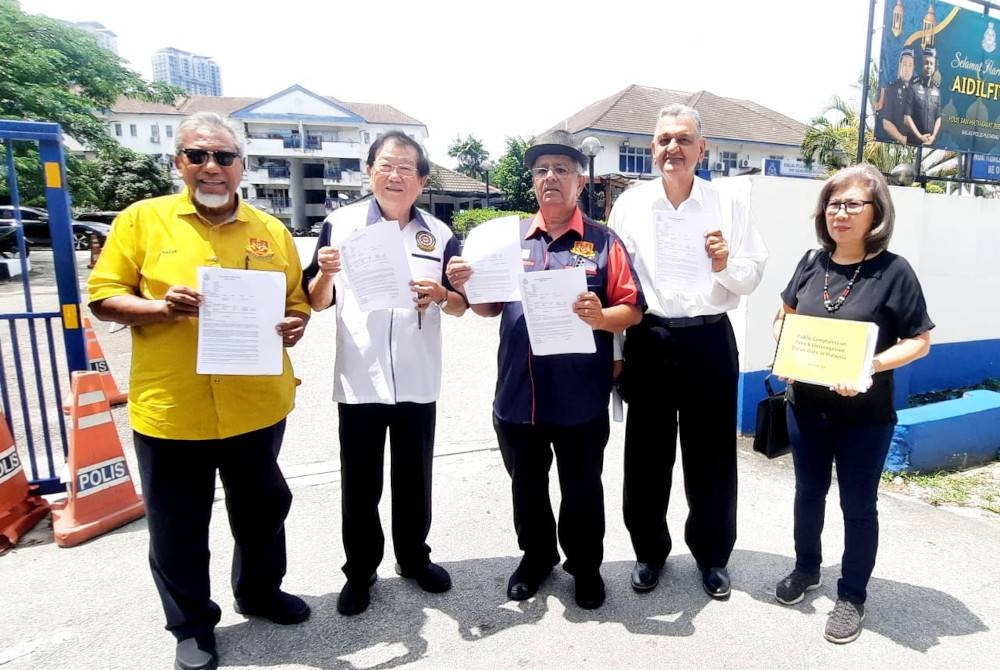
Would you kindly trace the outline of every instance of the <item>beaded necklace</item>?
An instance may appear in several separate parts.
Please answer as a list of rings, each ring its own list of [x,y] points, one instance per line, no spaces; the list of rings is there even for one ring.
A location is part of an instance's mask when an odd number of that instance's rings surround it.
[[[829,253],[825,263],[825,271],[823,291],[823,300],[826,310],[831,314],[839,310],[849,295],[854,284],[858,278],[860,273],[864,257],[858,264],[851,278],[839,296],[833,301],[830,300],[829,291],[829,268],[830,256]]]

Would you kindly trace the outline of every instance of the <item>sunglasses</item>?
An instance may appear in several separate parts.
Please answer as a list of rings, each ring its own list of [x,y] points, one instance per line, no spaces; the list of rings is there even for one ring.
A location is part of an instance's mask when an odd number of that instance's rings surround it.
[[[240,157],[239,153],[231,151],[212,151],[197,149],[186,148],[181,150],[189,162],[194,165],[201,165],[205,163],[210,155],[212,156],[217,164],[223,167],[227,167],[232,165],[236,159]]]

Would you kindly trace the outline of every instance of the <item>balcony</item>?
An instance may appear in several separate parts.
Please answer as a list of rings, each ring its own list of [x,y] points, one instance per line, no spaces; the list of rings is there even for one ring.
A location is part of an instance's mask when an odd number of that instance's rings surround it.
[[[291,207],[291,199],[283,197],[264,197],[260,198],[248,198],[247,202],[257,208],[274,215],[280,215],[290,213]]]
[[[363,152],[368,149],[358,141],[328,141],[317,135],[307,135],[304,144],[301,137],[280,137],[256,135],[251,133],[247,140],[247,156],[276,157],[285,157],[308,156],[318,158],[343,158],[364,159]]]

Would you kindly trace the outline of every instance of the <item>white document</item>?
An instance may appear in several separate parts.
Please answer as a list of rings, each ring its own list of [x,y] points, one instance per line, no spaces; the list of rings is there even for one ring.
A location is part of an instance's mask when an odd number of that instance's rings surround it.
[[[471,304],[519,301],[521,299],[519,277],[523,272],[523,264],[521,256],[519,217],[515,215],[486,221],[470,230],[463,246],[462,256],[472,267],[472,272],[465,286],[466,296]]]
[[[521,273],[520,280],[522,302],[532,353],[539,356],[572,353],[594,353],[596,349],[592,328],[572,311],[572,306],[587,289],[585,269],[581,267],[574,268]]]
[[[411,272],[398,221],[383,221],[365,227],[351,235],[340,244],[340,252],[344,270],[362,313],[380,309],[413,307],[414,294],[410,289]]]
[[[675,212],[653,211],[655,250],[655,264],[654,283],[656,289],[682,293],[708,293],[711,289],[711,259],[706,252],[705,245],[706,222],[702,216],[695,214],[682,215]]]
[[[211,267],[198,267],[200,291],[203,297],[198,319],[198,339],[196,373],[202,374],[249,375],[281,375],[283,346],[282,339],[274,329],[284,317],[285,309],[286,277],[284,273]]]

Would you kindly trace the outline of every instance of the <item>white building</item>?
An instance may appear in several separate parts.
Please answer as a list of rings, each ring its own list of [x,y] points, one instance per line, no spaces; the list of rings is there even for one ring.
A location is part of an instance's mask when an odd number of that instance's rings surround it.
[[[109,134],[125,147],[141,153],[158,155],[165,168],[173,171],[178,190],[182,184],[172,165],[175,148],[175,130],[184,117],[196,112],[215,111],[242,126],[246,140],[246,167],[240,193],[244,199],[281,219],[293,230],[303,230],[327,216],[326,204],[347,202],[363,194],[369,187],[364,165],[370,143],[388,130],[401,130],[423,145],[428,135],[427,127],[421,122],[388,105],[346,102],[318,95],[296,84],[267,98],[195,96],[181,98],[175,106],[121,98],[111,109],[107,118]]]
[[[179,87],[191,95],[222,96],[222,90],[220,69],[212,58],[199,55],[173,48],[165,48],[157,51],[152,57],[153,80],[162,82]]]
[[[100,47],[113,53],[118,54],[117,41],[117,35],[112,31],[99,22],[80,22],[62,21],[67,25],[72,26],[85,31],[93,35]]]
[[[579,142],[590,136],[597,137],[602,148],[594,158],[595,190],[594,216],[605,219],[616,196],[636,179],[651,179],[656,175],[650,146],[659,110],[667,105],[679,103],[695,108],[701,116],[707,146],[700,168],[714,177],[759,173],[764,159],[779,160],[790,168],[799,165],[806,172],[801,157],[800,146],[808,126],[752,101],[727,98],[704,91],[692,93],[635,85],[630,86],[608,97],[595,102],[552,127],[567,130]]]

